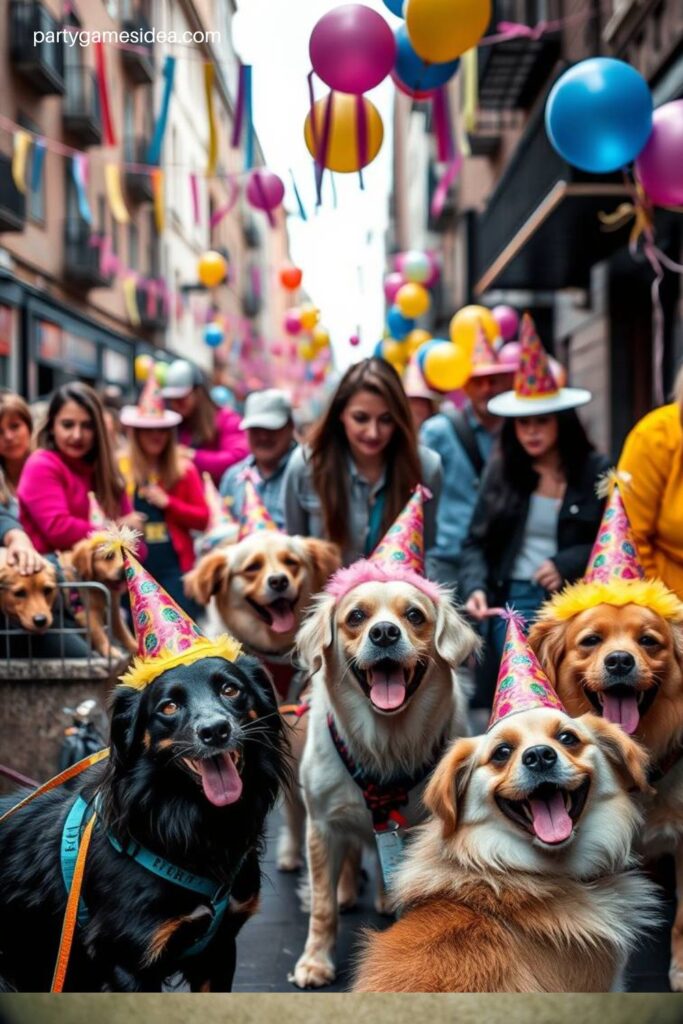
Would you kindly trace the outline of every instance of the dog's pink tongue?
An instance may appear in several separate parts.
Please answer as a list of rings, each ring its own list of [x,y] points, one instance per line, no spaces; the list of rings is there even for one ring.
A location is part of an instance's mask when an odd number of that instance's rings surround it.
[[[224,753],[199,762],[198,766],[201,773],[203,790],[206,797],[215,806],[222,807],[236,802],[241,796],[243,785],[234,763],[228,754]]]
[[[392,710],[401,706],[405,699],[406,689],[403,672],[399,667],[389,672],[383,669],[371,669],[370,674],[371,686],[370,697],[373,704],[381,710]]]
[[[282,634],[292,631],[296,626],[294,612],[291,606],[284,602],[281,605],[279,602],[274,605],[269,605],[268,610],[272,618],[270,627],[272,631],[278,634]]]
[[[611,695],[608,690],[604,694],[603,717],[612,723],[619,725],[628,735],[635,732],[639,723],[639,713],[636,695],[623,696]]]
[[[544,842],[550,844],[558,843],[567,839],[571,834],[573,826],[572,821],[566,809],[562,793],[558,790],[549,800],[541,799],[531,799],[530,804],[532,812],[534,833]]]

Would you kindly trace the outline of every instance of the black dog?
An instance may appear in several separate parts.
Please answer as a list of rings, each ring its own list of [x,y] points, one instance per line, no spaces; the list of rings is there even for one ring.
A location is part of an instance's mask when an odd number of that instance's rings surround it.
[[[164,978],[182,971],[193,990],[230,991],[235,967],[237,932],[257,908],[260,885],[259,855],[262,848],[265,818],[289,774],[287,748],[270,678],[255,659],[243,656],[233,663],[214,657],[168,670],[141,691],[120,687],[114,694],[110,760],[87,771],[80,789],[82,797],[99,812],[88,855],[82,894],[88,919],[77,928],[64,990],[75,991],[159,991]],[[0,825],[0,988],[39,992],[50,988],[66,901],[60,854],[64,824],[76,797],[61,788],[41,796]],[[223,887],[214,897],[195,892],[146,869],[136,844],[157,856],[168,876],[202,878],[212,888]],[[226,911],[215,913],[226,888],[231,893]],[[4,798],[0,813],[17,801]],[[200,952],[193,949],[209,936]]]

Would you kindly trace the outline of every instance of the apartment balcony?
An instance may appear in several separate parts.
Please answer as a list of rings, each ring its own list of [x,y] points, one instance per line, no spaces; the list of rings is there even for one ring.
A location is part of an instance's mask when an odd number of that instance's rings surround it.
[[[136,84],[150,84],[154,78],[154,53],[153,44],[139,37],[150,31],[150,25],[144,15],[138,12],[134,17],[122,21],[122,31],[128,32],[131,39],[135,38],[137,42],[129,42],[121,50],[122,61],[129,78]]]
[[[151,170],[133,169],[127,167],[125,171],[125,185],[129,198],[134,202],[141,202],[152,201],[154,197]],[[145,137],[137,137],[135,138],[126,138],[124,142],[124,155],[126,164],[147,165],[147,152],[150,141]]]
[[[64,128],[71,136],[85,146],[95,146],[100,144],[102,140],[100,100],[96,76],[92,69],[79,65],[65,67],[65,91],[62,109]]]
[[[548,80],[560,55],[561,35],[560,31],[546,34],[537,39],[522,36],[508,41],[478,48],[479,106],[483,110],[529,109]],[[495,34],[499,23],[508,22],[534,27],[543,21],[555,21],[561,17],[559,0],[493,0],[492,18],[486,35]]]
[[[17,189],[12,176],[12,157],[0,153],[0,233],[22,231],[24,227],[26,218],[26,205],[25,196]]]
[[[9,54],[12,67],[36,92],[42,95],[64,94],[63,42],[34,42],[35,33],[58,32],[61,26],[44,5],[33,0],[11,0],[9,11],[10,26],[9,37]]]
[[[163,331],[167,328],[169,320],[168,311],[168,304],[159,290],[154,287],[138,286],[136,290],[136,298],[141,328],[151,331]]]
[[[111,286],[112,277],[103,273],[100,266],[101,245],[92,243],[103,237],[92,231],[89,224],[77,215],[66,219],[64,225],[64,276],[70,283],[86,290],[94,288]]]

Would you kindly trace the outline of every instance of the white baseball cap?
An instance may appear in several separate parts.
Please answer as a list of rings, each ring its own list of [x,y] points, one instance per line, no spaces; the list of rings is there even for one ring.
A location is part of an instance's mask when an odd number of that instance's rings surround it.
[[[197,386],[202,383],[202,375],[200,370],[185,359],[178,359],[169,364],[164,386],[162,390],[163,397],[169,399],[186,397]]]
[[[292,420],[292,408],[290,399],[285,392],[277,389],[266,389],[250,393],[245,401],[244,416],[240,425],[242,429],[259,428],[269,430],[279,430]]]

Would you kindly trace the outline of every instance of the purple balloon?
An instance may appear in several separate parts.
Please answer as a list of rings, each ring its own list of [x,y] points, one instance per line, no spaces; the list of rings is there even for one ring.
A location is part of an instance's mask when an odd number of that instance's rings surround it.
[[[658,206],[677,206],[683,204],[683,100],[677,100],[663,105],[654,111],[652,132],[647,143],[635,162],[636,174],[651,201]]]
[[[274,173],[264,168],[259,168],[251,172],[247,185],[246,192],[247,199],[251,206],[259,210],[270,211],[279,206],[284,198],[285,190],[282,180]]]
[[[396,271],[391,273],[385,278],[384,285],[384,293],[388,304],[393,306],[397,294],[401,287],[405,284],[405,280],[400,272]]]
[[[511,341],[517,337],[519,326],[519,317],[516,311],[512,307],[505,305],[500,305],[493,308],[491,312],[499,327],[503,340],[507,342]]]
[[[394,35],[389,26],[377,12],[361,4],[346,4],[334,9],[322,17],[314,27],[309,43],[310,60],[317,75],[333,90],[353,94],[361,94],[379,85],[393,68],[396,54],[396,46]]]

